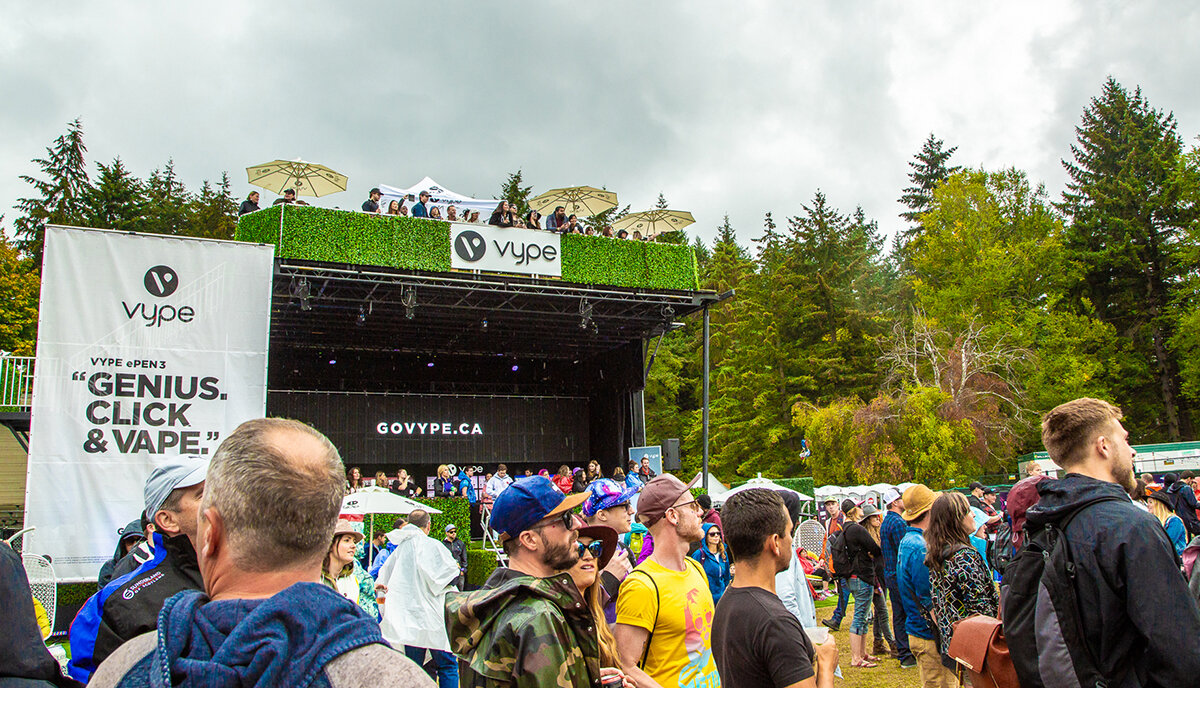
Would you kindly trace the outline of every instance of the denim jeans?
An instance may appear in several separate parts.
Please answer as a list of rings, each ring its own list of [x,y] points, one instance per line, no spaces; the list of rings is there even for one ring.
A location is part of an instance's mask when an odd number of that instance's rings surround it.
[[[885,640],[889,643],[893,643],[893,631],[890,627],[888,621],[888,616],[885,595],[883,591],[877,588],[873,588],[873,608],[874,612],[872,624],[875,641]]]
[[[868,628],[868,621],[873,601],[873,586],[854,577],[848,580],[849,591],[854,599],[854,611],[849,633],[860,635],[866,635]]]
[[[830,619],[833,624],[840,624],[845,615],[849,598],[848,578],[837,578],[836,582],[838,594],[838,600],[837,605]]]
[[[437,668],[436,678],[440,688],[455,688],[459,687],[458,661],[455,655],[447,651],[428,649],[405,645],[404,650],[408,658],[423,668],[426,650],[430,654]]]
[[[887,584],[892,610],[892,624],[894,636],[899,652],[899,660],[903,662],[914,658],[912,651],[909,646],[906,622],[906,614],[901,599],[897,581],[891,580]]]

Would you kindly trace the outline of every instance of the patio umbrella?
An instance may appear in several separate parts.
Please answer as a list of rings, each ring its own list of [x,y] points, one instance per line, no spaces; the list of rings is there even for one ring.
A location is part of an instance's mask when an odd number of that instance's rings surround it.
[[[696,222],[690,212],[675,210],[654,209],[630,214],[623,218],[614,222],[612,226],[616,230],[624,229],[630,231],[639,231],[647,238],[666,232],[678,231]]]
[[[553,189],[529,200],[529,206],[542,213],[548,213],[558,206],[563,206],[568,214],[586,215],[590,216],[618,206],[618,202],[616,193],[587,186],[569,187]]]
[[[286,188],[293,188],[298,196],[304,195],[318,197],[346,190],[348,178],[326,166],[297,160],[292,161],[286,160],[277,160],[247,168],[248,183],[281,195]]]
[[[340,514],[361,515],[371,515],[369,541],[373,536],[373,526],[374,514],[394,514],[407,515],[416,510],[423,510],[431,514],[442,513],[439,509],[393,493],[382,487],[372,486],[348,495],[344,497]]]

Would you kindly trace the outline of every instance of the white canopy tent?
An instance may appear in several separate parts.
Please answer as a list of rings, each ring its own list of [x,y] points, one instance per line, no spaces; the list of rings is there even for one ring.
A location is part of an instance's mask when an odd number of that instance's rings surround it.
[[[791,489],[779,485],[769,479],[762,478],[760,475],[732,489],[727,490],[723,493],[710,495],[715,503],[723,504],[727,499],[740,492],[754,488],[765,488],[780,491],[790,491]],[[812,500],[812,498],[802,493],[791,491],[797,494],[802,501],[807,500]]]
[[[907,482],[899,484],[876,484],[856,486],[822,486],[814,489],[817,501],[821,502],[830,498],[842,499],[851,497],[860,502],[869,502],[878,507],[882,507],[880,503],[884,492],[894,488],[902,491],[915,484]]]
[[[481,212],[480,222],[485,223],[500,201],[493,199],[478,199],[453,192],[427,176],[411,187],[404,189],[382,184],[379,187],[383,195],[380,201],[381,210],[386,213],[388,206],[392,200],[403,201],[411,209],[422,191],[428,191],[430,195],[429,206],[436,205],[440,207],[444,218],[447,205],[454,205],[460,216],[465,209]],[[406,196],[412,195],[412,200],[405,200]]]

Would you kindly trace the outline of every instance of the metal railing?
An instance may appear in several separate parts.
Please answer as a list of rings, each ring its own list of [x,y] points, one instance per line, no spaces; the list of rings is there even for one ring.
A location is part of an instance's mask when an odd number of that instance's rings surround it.
[[[33,378],[35,358],[31,356],[16,356],[5,353],[0,356],[0,408],[25,410],[31,408],[33,387]]]

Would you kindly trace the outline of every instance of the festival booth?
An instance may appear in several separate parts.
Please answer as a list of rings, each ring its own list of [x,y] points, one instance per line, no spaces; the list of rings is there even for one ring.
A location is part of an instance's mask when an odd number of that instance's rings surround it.
[[[850,497],[854,498],[859,504],[870,503],[883,510],[882,499],[883,493],[890,489],[898,489],[902,491],[915,484],[907,482],[899,484],[877,484],[854,486],[836,486],[832,485],[817,487],[814,492],[818,504],[822,505],[824,501],[831,498],[841,500]]]
[[[395,200],[407,205],[410,211],[419,198],[421,191],[430,192],[429,206],[440,206],[444,217],[447,205],[454,205],[460,216],[465,209],[481,212],[480,221],[486,223],[489,216],[496,208],[500,201],[493,199],[479,199],[459,194],[448,189],[427,176],[420,181],[407,189],[403,189],[384,184],[378,185],[382,195],[380,202],[381,211],[386,213],[389,203]]]

